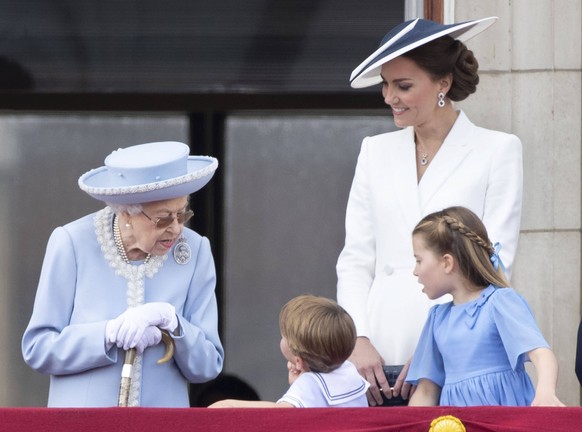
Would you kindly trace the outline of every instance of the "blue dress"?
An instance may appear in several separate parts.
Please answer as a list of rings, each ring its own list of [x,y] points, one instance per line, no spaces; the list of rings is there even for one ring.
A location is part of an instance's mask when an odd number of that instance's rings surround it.
[[[441,387],[440,406],[529,406],[534,398],[535,391],[524,366],[528,352],[536,348],[549,347],[536,323],[531,310],[525,299],[512,288],[498,288],[491,285],[483,290],[479,298],[465,304],[455,305],[451,302],[435,306],[431,309],[416,349],[406,381],[416,385],[420,379],[429,379]]]

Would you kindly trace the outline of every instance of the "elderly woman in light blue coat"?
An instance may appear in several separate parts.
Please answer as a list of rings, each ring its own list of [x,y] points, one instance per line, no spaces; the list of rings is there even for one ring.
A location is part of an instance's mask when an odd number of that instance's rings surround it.
[[[207,381],[217,376],[223,366],[223,350],[218,334],[215,289],[215,269],[209,241],[184,225],[193,214],[188,207],[188,195],[200,189],[211,179],[218,163],[215,158],[190,156],[188,145],[174,142],[159,142],[133,146],[113,152],[105,161],[105,166],[88,172],[79,179],[81,189],[107,205],[104,209],[55,229],[49,239],[31,319],[23,337],[22,350],[25,362],[36,371],[50,375],[48,407],[98,407],[117,406],[122,373],[128,374],[124,365],[125,351],[133,349],[137,353],[129,377],[128,406],[189,407],[188,384]],[[168,332],[175,348],[171,360],[161,365],[157,362],[164,354],[162,332]]]

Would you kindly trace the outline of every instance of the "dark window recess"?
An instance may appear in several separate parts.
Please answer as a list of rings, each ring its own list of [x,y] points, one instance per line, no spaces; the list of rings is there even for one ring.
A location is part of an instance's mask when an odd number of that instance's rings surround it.
[[[330,94],[378,91],[350,89],[348,79],[351,72],[376,46],[384,33],[404,18],[404,0],[368,0],[364,2],[349,0],[221,0],[217,1],[187,0],[72,0],[3,0],[0,18],[0,93],[69,95],[74,94],[108,95],[115,94],[133,95],[226,94]]]

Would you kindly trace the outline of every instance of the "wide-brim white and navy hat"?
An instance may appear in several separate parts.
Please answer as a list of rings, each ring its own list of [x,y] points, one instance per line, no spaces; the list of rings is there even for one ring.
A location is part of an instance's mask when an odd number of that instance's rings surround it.
[[[497,17],[489,17],[481,19],[446,25],[437,23],[433,21],[420,19],[411,20],[398,25],[385,35],[380,44],[379,48],[375,51],[354,70],[350,77],[350,85],[354,88],[363,88],[382,83],[381,72],[381,66],[385,63],[424,44],[446,35],[464,42],[481,32],[494,23]]]
[[[79,187],[94,198],[106,202],[118,204],[138,204],[177,198],[191,194],[199,190],[209,182],[218,166],[218,159],[208,156],[189,156],[189,148],[185,143],[167,141],[142,144],[116,150],[106,157],[104,166],[92,170],[82,175],[78,181]]]

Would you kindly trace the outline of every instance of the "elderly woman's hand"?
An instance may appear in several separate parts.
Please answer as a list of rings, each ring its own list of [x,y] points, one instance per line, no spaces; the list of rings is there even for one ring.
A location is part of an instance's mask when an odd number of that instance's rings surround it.
[[[151,326],[155,326],[161,329],[173,332],[179,324],[176,315],[174,306],[168,303],[160,302],[153,302],[128,309],[117,318],[108,322],[106,328],[106,341],[117,345],[125,350],[136,347],[142,338],[147,328]]]
[[[158,327],[152,326],[148,326],[144,332],[142,337],[135,347],[138,354],[142,354],[146,348],[156,345],[160,343],[162,339],[162,335],[161,331]]]
[[[156,345],[160,343],[162,339],[162,331],[158,327],[154,326],[148,326],[145,330],[141,338],[135,347],[138,354],[142,354],[148,347]],[[117,339],[115,335],[112,335],[111,338],[107,337],[106,342],[108,344],[107,351],[114,345],[120,347],[124,346],[123,345],[121,340],[118,345]],[[108,328],[115,324],[114,320],[108,321]]]

